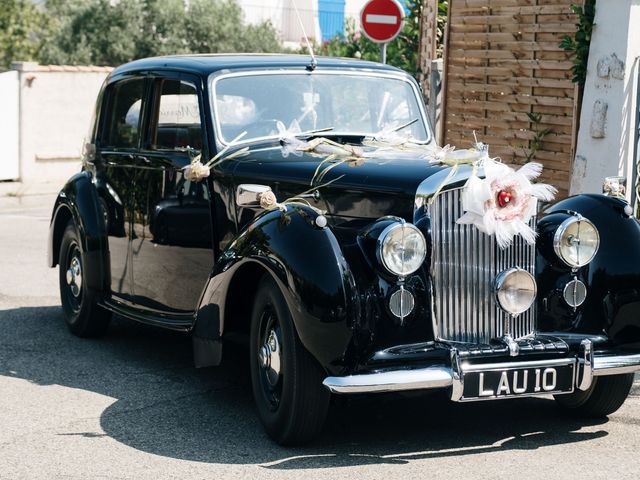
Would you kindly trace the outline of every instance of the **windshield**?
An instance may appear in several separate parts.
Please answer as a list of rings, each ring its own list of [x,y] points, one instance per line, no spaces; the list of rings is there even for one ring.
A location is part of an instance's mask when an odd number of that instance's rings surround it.
[[[282,73],[234,74],[215,79],[212,91],[218,134],[222,143],[227,143],[243,132],[247,132],[243,140],[279,136],[283,129],[293,132],[307,132],[329,128],[328,135],[346,135],[371,136],[381,132],[398,129],[398,133],[412,137],[415,141],[424,142],[430,140],[416,88],[407,80],[395,77],[343,73],[316,72],[303,74],[291,72]]]

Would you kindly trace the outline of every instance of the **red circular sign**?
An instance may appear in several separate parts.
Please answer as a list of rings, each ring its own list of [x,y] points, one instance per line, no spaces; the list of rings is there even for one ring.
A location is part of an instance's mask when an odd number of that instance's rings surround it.
[[[402,5],[396,0],[370,0],[364,7],[361,12],[360,17],[362,28],[365,35],[373,41],[379,43],[385,43],[394,39],[400,32],[403,26],[404,12]]]

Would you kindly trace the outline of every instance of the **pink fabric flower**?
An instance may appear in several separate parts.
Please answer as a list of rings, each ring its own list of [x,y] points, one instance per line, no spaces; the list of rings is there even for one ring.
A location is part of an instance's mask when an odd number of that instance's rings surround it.
[[[527,224],[536,212],[538,200],[551,201],[557,191],[554,187],[544,184],[535,184],[530,181],[539,176],[542,170],[542,165],[538,163],[529,163],[516,170],[508,166],[487,158],[483,164],[485,175],[484,179],[474,176],[470,177],[462,193],[462,205],[465,212],[463,216],[458,219],[457,224],[473,224],[481,231],[489,235],[496,235],[496,239],[500,248],[506,248],[511,244],[515,235],[521,235],[528,244],[535,244],[536,232]],[[498,195],[503,191],[510,201],[503,206],[498,203]]]

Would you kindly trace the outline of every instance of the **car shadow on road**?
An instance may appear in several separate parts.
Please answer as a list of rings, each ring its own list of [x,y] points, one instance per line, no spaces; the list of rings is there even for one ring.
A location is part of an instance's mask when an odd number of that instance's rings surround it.
[[[604,428],[582,428],[605,426],[608,420],[578,420],[564,415],[551,399],[520,399],[508,401],[456,404],[434,395],[376,396],[335,400],[323,434],[312,445],[295,448],[278,447],[265,435],[254,411],[246,356],[241,348],[229,348],[222,367],[195,370],[192,363],[190,338],[186,335],[156,329],[115,318],[106,337],[98,340],[78,339],[67,332],[59,307],[26,307],[0,312],[0,375],[24,379],[39,385],[56,384],[97,393],[116,399],[101,415],[99,432],[58,431],[58,435],[77,435],[92,438],[106,435],[128,446],[146,452],[172,458],[212,463],[258,464],[268,469],[299,469],[376,464],[408,463],[413,460],[440,457],[459,457],[472,454],[513,450],[534,450],[542,447],[587,441],[608,435]],[[78,417],[87,417],[87,412],[78,412]]]

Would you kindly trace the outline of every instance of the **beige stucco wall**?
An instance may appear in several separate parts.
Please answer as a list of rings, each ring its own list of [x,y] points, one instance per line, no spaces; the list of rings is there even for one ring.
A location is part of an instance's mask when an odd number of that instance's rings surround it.
[[[19,74],[20,110],[20,180],[26,183],[53,183],[62,185],[67,178],[80,169],[80,157],[84,138],[87,134],[99,90],[110,69],[98,67],[76,67],[42,66],[31,63],[19,63],[12,66]]]
[[[633,177],[635,124],[637,103],[636,94],[640,52],[640,0],[597,0],[595,24],[590,47],[587,77],[585,85],[575,159],[570,190],[571,194],[602,191],[602,180],[608,176],[627,176],[629,187]],[[632,189],[628,188],[628,199]],[[605,104],[606,114],[602,115]],[[622,67],[620,73],[616,66]]]

